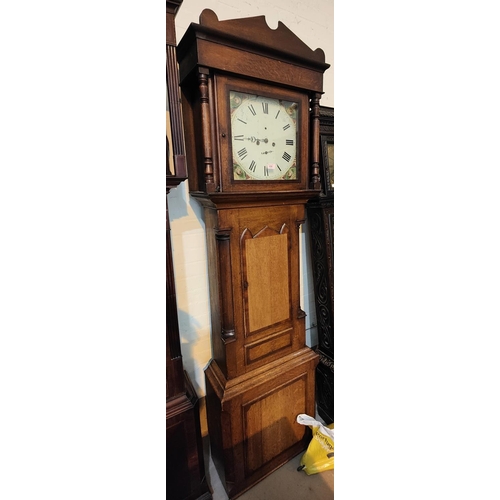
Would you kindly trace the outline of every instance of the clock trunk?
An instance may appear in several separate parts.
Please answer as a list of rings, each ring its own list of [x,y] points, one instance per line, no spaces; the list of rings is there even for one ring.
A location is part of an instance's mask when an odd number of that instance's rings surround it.
[[[299,413],[315,414],[315,384],[314,373],[319,357],[305,345],[305,315],[299,304],[299,229],[304,220],[304,204],[284,201],[265,204],[243,200],[236,204],[231,198],[230,206],[220,200],[217,207],[206,201],[204,210],[209,254],[213,358],[205,372],[208,421],[214,459],[224,480],[230,498],[234,498],[301,451],[307,443],[308,432],[294,420]]]

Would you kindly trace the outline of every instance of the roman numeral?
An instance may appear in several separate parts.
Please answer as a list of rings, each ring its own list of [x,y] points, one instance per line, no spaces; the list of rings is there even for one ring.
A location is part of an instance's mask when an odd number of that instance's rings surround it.
[[[253,159],[249,167],[249,169],[250,171],[255,172],[256,166],[255,160],[254,162]]]
[[[286,141],[286,145],[292,145],[293,147],[294,142],[293,140],[287,139]]]
[[[275,118],[276,120],[280,112],[280,110],[278,110],[277,114],[276,114]]]
[[[291,157],[291,155],[290,155],[286,152],[285,152],[282,157],[284,159],[288,162],[290,161]]]
[[[288,130],[286,129],[290,128],[290,125],[288,124],[284,126],[283,129],[284,130]]]
[[[244,135],[236,135],[238,136],[234,136],[234,140],[242,140],[240,141],[244,140]]]
[[[253,115],[255,116],[256,114],[256,112],[253,106],[254,105],[249,105],[248,107]]]
[[[269,174],[269,169],[267,165],[265,165],[264,168],[264,176],[268,176]]]
[[[281,169],[277,163],[276,166],[278,169],[279,170],[281,171]]]
[[[247,148],[242,148],[242,149],[238,151],[238,155],[242,160],[246,157],[248,153],[246,149]]]
[[[263,112],[264,114],[268,114],[268,103],[266,102],[262,102]]]
[[[248,123],[244,121],[239,118],[237,120],[245,124],[246,124]]]

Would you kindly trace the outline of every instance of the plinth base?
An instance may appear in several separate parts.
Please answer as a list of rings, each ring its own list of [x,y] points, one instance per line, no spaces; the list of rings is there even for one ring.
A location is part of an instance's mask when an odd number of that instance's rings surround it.
[[[251,372],[231,380],[226,380],[215,360],[211,361],[205,372],[207,395],[207,417],[213,460],[230,500],[234,499],[305,449],[311,435],[308,428],[296,423],[297,414],[304,413],[315,416],[315,369],[318,362],[318,355],[310,349],[306,347],[299,351]]]

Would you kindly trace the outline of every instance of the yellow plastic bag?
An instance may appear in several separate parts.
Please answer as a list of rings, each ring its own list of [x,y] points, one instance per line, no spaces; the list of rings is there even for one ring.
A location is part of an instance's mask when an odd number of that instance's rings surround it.
[[[312,430],[313,437],[306,451],[301,459],[298,471],[304,470],[307,475],[310,475],[325,471],[334,469],[334,423],[327,426],[305,414],[299,414],[296,419],[297,423],[304,425],[308,425]]]

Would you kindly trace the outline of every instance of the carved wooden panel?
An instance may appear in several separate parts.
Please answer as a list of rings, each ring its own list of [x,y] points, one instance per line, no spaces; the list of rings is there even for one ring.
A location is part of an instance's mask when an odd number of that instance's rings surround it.
[[[310,233],[312,241],[314,282],[318,328],[319,347],[333,357],[333,315],[334,311],[333,276],[333,233],[334,227],[333,223],[334,217],[333,201],[320,209],[312,209],[308,211],[311,230]]]
[[[317,389],[316,395],[318,414],[328,423],[333,422],[333,407],[334,403],[333,394],[334,374],[333,370],[334,350],[334,272],[333,265],[334,219],[333,194],[316,203],[312,203],[308,208],[308,214],[309,218],[316,308],[318,335],[318,353],[321,359],[316,372],[317,379],[316,383]]]
[[[316,394],[317,404],[319,413],[324,420],[329,423],[334,421],[334,362],[328,357],[320,352],[320,362],[318,365],[316,372],[316,385],[317,389]]]
[[[310,201],[307,210],[309,223],[316,308],[318,335],[318,347],[317,351],[320,356],[320,361],[316,373],[316,397],[318,414],[328,423],[333,422],[334,414],[334,202],[333,179],[333,159],[329,154],[328,147],[333,149],[334,131],[334,108],[320,107],[320,126],[322,155],[320,164],[321,176],[324,180],[322,196]],[[328,171],[331,167],[331,179]]]

